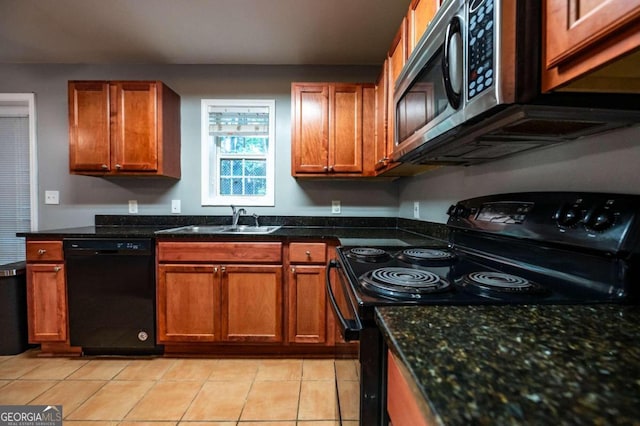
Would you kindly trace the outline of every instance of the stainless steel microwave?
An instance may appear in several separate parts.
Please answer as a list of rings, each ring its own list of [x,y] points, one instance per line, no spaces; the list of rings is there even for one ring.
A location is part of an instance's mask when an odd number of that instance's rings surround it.
[[[540,93],[542,42],[542,2],[537,0],[449,0],[444,2],[401,73],[394,89],[395,117],[395,145],[392,155],[394,161],[424,164],[472,164],[496,159],[512,154],[640,122],[638,95],[579,93]]]

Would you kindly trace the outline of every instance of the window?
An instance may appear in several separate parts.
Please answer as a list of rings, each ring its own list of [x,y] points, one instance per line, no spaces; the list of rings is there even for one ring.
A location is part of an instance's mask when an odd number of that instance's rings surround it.
[[[0,264],[25,260],[25,243],[23,238],[16,237],[16,232],[28,232],[37,229],[37,213],[35,152],[35,100],[33,94],[0,94],[0,163]]]
[[[229,100],[203,99],[202,104],[202,185],[201,202],[203,206],[237,205],[242,206],[274,206],[275,132],[275,100]]]

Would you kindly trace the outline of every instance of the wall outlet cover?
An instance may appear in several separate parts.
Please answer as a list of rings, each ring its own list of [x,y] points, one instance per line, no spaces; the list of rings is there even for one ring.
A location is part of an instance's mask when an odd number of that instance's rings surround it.
[[[138,205],[137,200],[129,200],[128,203],[129,208],[129,212],[130,214],[134,214],[138,213]]]
[[[172,200],[171,203],[171,213],[172,213],[176,214],[181,213],[181,200]]]
[[[46,190],[45,193],[45,204],[59,205],[59,191],[55,190]]]
[[[332,214],[340,214],[341,212],[341,204],[340,200],[332,200],[331,209]]]
[[[418,201],[414,201],[413,208],[413,217],[417,219],[419,218],[419,203]]]

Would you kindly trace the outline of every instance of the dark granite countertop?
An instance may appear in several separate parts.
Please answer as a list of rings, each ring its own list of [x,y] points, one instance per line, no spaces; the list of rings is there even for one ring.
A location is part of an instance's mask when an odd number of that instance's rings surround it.
[[[213,234],[155,233],[159,231],[189,225],[206,225],[229,224],[229,216],[96,216],[95,226],[88,226],[17,233],[17,236],[35,238],[147,238],[192,240],[239,241],[261,241],[278,240],[283,241],[313,239],[323,239],[338,240],[345,245],[419,245],[427,238],[447,239],[446,225],[397,218],[361,217],[299,217],[293,216],[261,217],[260,224],[281,225],[281,228],[269,234]],[[246,218],[241,224],[252,224],[246,221],[252,218]]]
[[[437,306],[376,308],[376,320],[390,347],[408,370],[419,390],[418,398],[424,398],[433,415],[446,425],[640,425],[640,306],[600,305],[565,306],[540,305],[536,306],[512,306]]]

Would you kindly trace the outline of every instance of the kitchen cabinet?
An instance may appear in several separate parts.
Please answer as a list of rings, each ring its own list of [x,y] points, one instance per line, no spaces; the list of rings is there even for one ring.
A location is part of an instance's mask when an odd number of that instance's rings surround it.
[[[428,410],[426,403],[420,395],[416,385],[411,379],[408,372],[404,368],[399,360],[389,351],[388,353],[387,392],[387,409],[391,422],[395,426],[427,426],[434,422],[428,422],[424,413]]]
[[[26,246],[27,274],[26,280],[27,288],[27,304],[28,334],[30,343],[57,342],[66,342],[68,337],[68,318],[65,273],[62,245],[62,241],[27,241]]]
[[[283,341],[282,243],[276,242],[158,242],[157,314],[158,343],[187,342],[279,342]]]
[[[288,341],[294,343],[308,343],[321,344],[327,342],[327,308],[325,286],[327,244],[323,243],[290,243],[289,248],[288,301]]]
[[[158,339],[159,343],[170,342],[212,342],[220,340],[221,304],[221,287],[218,273],[219,267],[211,265],[185,264],[159,264],[158,269],[157,298],[157,313]]]
[[[373,130],[369,124],[363,126],[363,120],[369,120],[373,124],[373,84],[334,83],[292,83],[292,176],[297,177],[363,176],[363,132],[369,132],[366,143],[372,144]]]
[[[69,150],[70,172],[76,174],[103,176],[162,176],[180,179],[180,96],[160,81],[69,81],[68,86],[69,128]]]
[[[408,40],[407,45],[407,58],[410,56],[421,38],[426,31],[428,26],[438,9],[439,5],[439,0],[413,0],[410,5],[407,17],[407,36]]]
[[[385,59],[383,67],[375,84],[375,125],[374,148],[374,168],[376,173],[380,173],[391,167],[391,162],[390,157],[393,147],[392,139],[387,136],[388,131],[389,101],[388,96],[389,92],[388,69],[388,59]]]
[[[542,83],[542,90],[547,91],[563,88],[569,90],[627,92],[640,93],[640,77],[637,71],[640,58],[638,50],[640,43],[640,0],[606,0],[602,1],[580,0],[545,0],[543,12],[544,44]]]
[[[394,92],[395,84],[406,62],[407,56],[406,42],[407,40],[407,19],[403,18],[402,22],[395,36],[387,56],[386,64],[387,68],[386,72],[387,76],[387,130],[387,154],[390,154],[395,145],[395,113]]]

